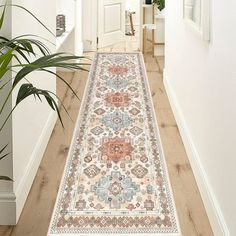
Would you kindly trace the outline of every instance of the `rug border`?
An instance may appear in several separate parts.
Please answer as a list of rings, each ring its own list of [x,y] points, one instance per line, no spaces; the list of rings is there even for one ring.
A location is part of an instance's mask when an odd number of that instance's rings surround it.
[[[54,215],[56,212],[57,205],[60,199],[60,195],[63,185],[63,180],[66,174],[66,171],[69,166],[70,166],[70,162],[69,160],[74,151],[74,145],[76,142],[77,137],[76,136],[77,131],[80,129],[80,125],[79,120],[81,119],[82,115],[81,115],[85,105],[85,97],[87,93],[89,87],[90,81],[92,77],[93,70],[95,66],[95,60],[98,54],[99,53],[95,53],[92,60],[92,64],[89,70],[89,73],[87,79],[86,84],[82,98],[80,107],[76,121],[75,126],[73,133],[69,150],[66,160],[66,163],[64,167],[62,176],[60,182],[59,188],[58,188],[56,200],[54,204],[53,211],[51,215],[50,223],[48,229],[47,236],[53,235],[57,235],[55,234],[50,234],[50,230],[52,226],[54,218]],[[68,235],[69,236],[69,234],[65,234],[63,235]]]
[[[160,131],[157,118],[157,114],[156,114],[152,97],[150,86],[149,82],[146,68],[144,60],[143,54],[140,52],[142,60],[142,65],[145,76],[147,80],[147,84],[149,96],[151,101],[150,101],[152,108],[152,112],[154,121],[156,125],[157,132],[158,138],[160,145],[160,149],[162,156],[164,166],[163,167],[165,168],[165,172],[167,179],[169,187],[170,194],[173,201],[172,202],[175,214],[176,222],[179,233],[180,236],[182,235],[182,231],[181,230],[178,216],[176,208],[176,205],[174,197],[172,185],[170,179],[169,172],[167,166],[164,150],[161,137],[160,135]],[[177,235],[179,235],[178,234],[174,234]]]
[[[157,118],[155,111],[152,97],[146,68],[143,55],[141,52],[96,52],[93,57],[92,62],[86,83],[85,89],[82,97],[81,104],[76,121],[70,146],[65,165],[58,190],[56,200],[54,204],[53,213],[52,211],[50,222],[48,229],[47,236],[55,236],[59,234],[54,233],[50,233],[50,229],[51,229],[59,200],[60,200],[61,192],[64,182],[64,178],[67,172],[66,171],[69,166],[70,168],[70,158],[74,151],[77,139],[76,134],[80,129],[80,122],[79,122],[82,117],[81,113],[83,112],[85,104],[85,100],[89,87],[90,82],[92,78],[94,72],[94,68],[97,64],[96,58],[97,60],[99,54],[134,54],[139,55],[142,69],[145,77],[148,95],[150,99],[151,111],[154,122],[154,126],[156,127],[156,134],[159,141],[159,148],[161,153],[163,165],[163,170],[165,170],[165,174],[167,179],[168,188],[172,201],[171,201],[174,213],[177,228],[179,232],[175,233],[129,233],[131,234],[123,233],[125,234],[119,233],[114,233],[114,236],[130,236],[134,235],[141,236],[182,236],[180,225],[173,193],[172,185],[170,181],[169,174],[164,153],[164,151],[160,134]],[[69,233],[60,233],[59,236],[77,236],[75,235],[84,236],[101,236],[101,234],[93,233],[77,233],[73,234]],[[111,236],[111,233],[103,233],[103,235],[107,235]]]

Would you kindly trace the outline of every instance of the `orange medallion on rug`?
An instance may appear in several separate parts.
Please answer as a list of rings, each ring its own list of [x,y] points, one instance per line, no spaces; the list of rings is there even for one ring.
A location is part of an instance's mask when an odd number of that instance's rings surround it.
[[[107,95],[106,100],[108,106],[120,107],[124,107],[129,105],[129,103],[130,99],[128,93],[122,93],[116,92],[118,93],[112,93]]]
[[[112,161],[116,163],[120,161],[130,161],[132,158],[132,154],[133,148],[131,144],[129,139],[112,138],[108,138],[103,140],[102,149],[101,147],[102,156],[101,160],[104,161]]]

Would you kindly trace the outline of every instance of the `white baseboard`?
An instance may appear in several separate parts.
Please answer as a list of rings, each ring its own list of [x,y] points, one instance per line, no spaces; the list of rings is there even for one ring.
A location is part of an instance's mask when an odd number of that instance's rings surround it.
[[[37,143],[32,153],[30,160],[20,181],[15,192],[0,193],[0,212],[6,214],[0,214],[0,225],[15,225],[17,222],[21,213],[25,203],[31,187],[39,166],[50,137],[56,122],[57,116],[56,112],[52,111],[51,112],[39,138]]]
[[[175,117],[182,139],[194,174],[195,178],[197,182],[198,186],[210,223],[215,236],[230,236],[229,231],[214,193],[210,184],[206,173],[203,167],[197,150],[194,144],[183,114],[179,103],[174,91],[172,87],[166,70],[164,70],[164,83],[167,94]]]
[[[11,192],[7,192],[5,193],[1,192],[0,195],[0,213],[1,211],[0,218],[0,225],[15,225],[17,220],[16,219],[16,201],[15,193]]]

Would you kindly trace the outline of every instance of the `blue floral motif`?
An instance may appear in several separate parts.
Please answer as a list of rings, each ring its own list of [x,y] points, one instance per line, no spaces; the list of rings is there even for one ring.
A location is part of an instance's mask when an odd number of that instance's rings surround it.
[[[120,131],[121,129],[126,127],[130,125],[132,121],[128,114],[121,112],[118,110],[114,111],[114,112],[109,114],[102,118],[102,123],[106,126],[111,128],[115,131]]]
[[[129,202],[133,199],[133,196],[137,194],[136,193],[140,191],[140,186],[133,182],[132,181],[131,177],[126,177],[123,175],[118,171],[112,171],[111,174],[103,177],[94,185],[91,186],[91,191],[95,193],[100,201],[103,201],[107,204],[109,204],[110,209],[120,209],[122,203]]]
[[[109,87],[114,89],[117,90],[123,89],[127,87],[129,83],[128,80],[125,79],[119,76],[115,76],[117,77],[113,77],[112,79],[107,80],[107,86],[109,86]]]
[[[126,64],[124,63],[130,60],[126,57],[123,56],[125,55],[116,55],[115,57],[113,56],[109,57],[109,61],[116,64],[122,64],[120,65]]]

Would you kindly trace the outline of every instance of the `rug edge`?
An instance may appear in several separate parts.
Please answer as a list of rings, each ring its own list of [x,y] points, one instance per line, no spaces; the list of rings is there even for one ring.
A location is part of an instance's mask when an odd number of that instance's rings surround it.
[[[158,132],[157,133],[159,139],[160,145],[160,149],[162,154],[164,166],[166,173],[167,180],[169,184],[169,189],[171,197],[173,201],[172,202],[175,214],[176,224],[179,231],[179,233],[177,234],[172,234],[178,236],[178,235],[182,236],[182,232],[181,229],[178,215],[175,201],[172,184],[170,180],[169,172],[167,166],[164,150],[161,137],[160,135],[160,131],[157,118],[152,97],[151,92],[150,86],[147,73],[146,66],[144,60],[143,54],[140,52],[139,52],[141,59],[143,69],[146,79],[149,96],[152,109],[153,117]],[[169,234],[164,234],[165,236],[169,236]]]
[[[54,204],[53,211],[51,215],[50,223],[48,227],[47,236],[54,236],[57,234],[51,234],[50,231],[51,228],[53,223],[55,212],[56,214],[56,207],[60,199],[60,192],[62,188],[64,178],[66,174],[66,171],[70,163],[68,161],[71,156],[73,152],[74,143],[76,142],[76,135],[75,135],[79,129],[79,122],[85,103],[85,97],[87,93],[89,87],[90,81],[92,77],[93,70],[95,66],[96,62],[96,60],[95,60],[98,55],[98,52],[96,52],[93,57],[92,59],[92,63],[90,67],[89,72],[86,83],[83,95],[81,100],[81,104],[77,117],[75,124],[75,127],[73,132],[71,141],[69,151],[67,155],[66,162],[64,167],[62,176],[61,178],[59,187],[57,193],[56,200]]]

